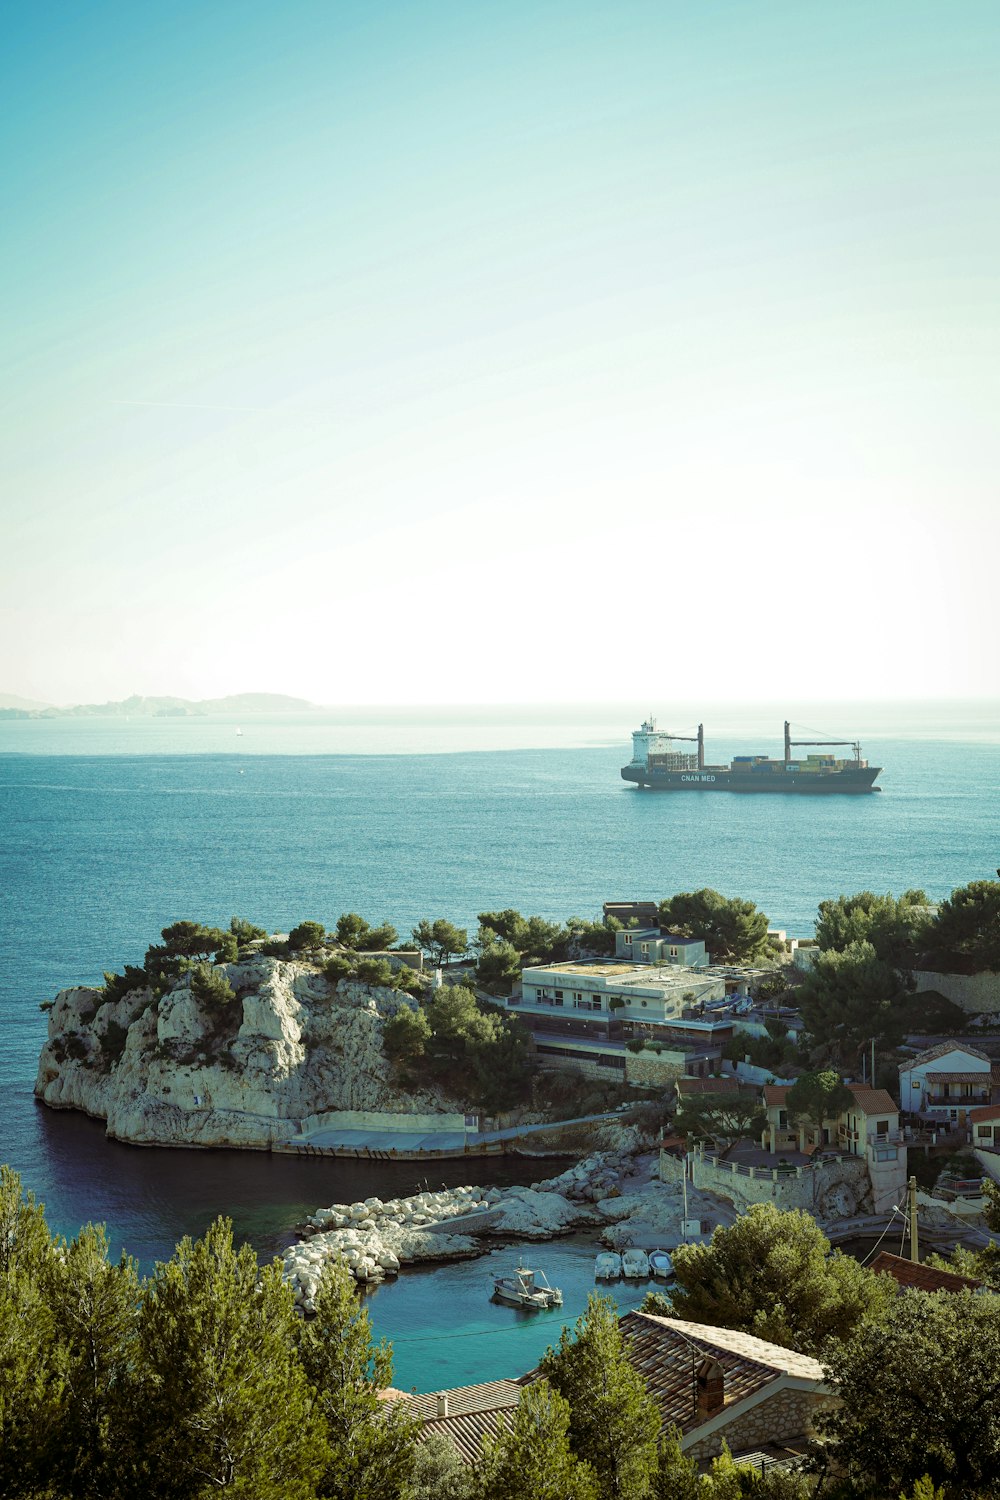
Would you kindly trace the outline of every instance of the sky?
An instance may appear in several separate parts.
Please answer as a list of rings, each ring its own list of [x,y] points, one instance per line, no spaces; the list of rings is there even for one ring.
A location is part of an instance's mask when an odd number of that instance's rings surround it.
[[[153,694],[293,693],[320,703],[585,701],[642,696],[666,713],[672,700],[853,699],[997,696],[1000,193],[1000,9],[993,0],[614,0],[363,0],[128,0],[10,0],[0,56],[0,317],[0,691],[59,704]]]

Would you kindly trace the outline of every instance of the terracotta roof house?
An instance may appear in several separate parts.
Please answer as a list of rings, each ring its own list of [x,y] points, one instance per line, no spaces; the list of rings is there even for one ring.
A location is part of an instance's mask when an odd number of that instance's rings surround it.
[[[850,1102],[838,1116],[825,1119],[821,1131],[812,1123],[791,1115],[787,1103],[791,1085],[765,1085],[762,1091],[767,1118],[762,1144],[770,1151],[796,1150],[807,1154],[823,1149],[859,1157],[866,1161],[871,1182],[875,1212],[888,1211],[897,1201],[906,1181],[906,1149],[899,1125],[899,1107],[886,1090],[873,1088],[863,1084],[849,1084]]]
[[[832,1393],[824,1382],[822,1365],[814,1359],[742,1333],[631,1311],[619,1320],[630,1362],[642,1374],[665,1427],[679,1428],[682,1449],[701,1462],[720,1454],[724,1442],[734,1454],[768,1448],[801,1450],[813,1435],[815,1417],[832,1402]],[[538,1377],[535,1371],[523,1377],[407,1398],[414,1413],[424,1418],[421,1439],[436,1433],[447,1437],[467,1465],[478,1459],[483,1437],[510,1425],[522,1388]]]
[[[1000,1150],[1000,1103],[981,1107],[970,1110],[968,1118],[972,1134],[972,1145],[977,1148],[991,1150]]]
[[[944,1042],[918,1054],[900,1067],[900,1096],[903,1109],[944,1122],[966,1123],[969,1110],[991,1104],[993,1100],[993,1063],[987,1054],[963,1042]]]
[[[914,1289],[926,1292],[946,1291],[979,1290],[984,1288],[984,1283],[980,1280],[941,1270],[882,1251],[870,1265],[873,1272],[890,1274],[898,1283],[900,1291]]]

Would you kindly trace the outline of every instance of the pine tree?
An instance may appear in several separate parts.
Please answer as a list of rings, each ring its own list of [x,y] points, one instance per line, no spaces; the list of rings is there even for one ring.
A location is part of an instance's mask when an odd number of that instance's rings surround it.
[[[139,1355],[142,1390],[134,1414],[134,1441],[145,1462],[136,1493],[148,1500],[200,1500],[221,1492],[238,1500],[311,1500],[327,1454],[319,1424],[311,1414],[307,1381],[294,1350],[295,1309],[277,1262],[261,1270],[250,1247],[234,1250],[231,1223],[220,1218],[196,1244],[185,1237],[169,1262],[158,1264],[145,1289],[139,1315]]]
[[[570,1442],[577,1457],[589,1463],[597,1475],[600,1500],[645,1500],[656,1468],[656,1444],[660,1426],[659,1414],[638,1372],[629,1364],[613,1301],[592,1294],[586,1314],[577,1321],[574,1334],[564,1328],[557,1349],[548,1349],[538,1369],[570,1404]]]
[[[482,1462],[477,1466],[474,1494],[477,1500],[597,1500],[598,1492],[595,1473],[588,1464],[575,1458],[569,1445],[570,1409],[567,1402],[543,1380],[528,1386],[521,1397],[511,1427],[492,1440],[485,1441]]]
[[[386,1404],[378,1394],[392,1382],[392,1351],[383,1343],[373,1347],[369,1315],[359,1305],[353,1279],[345,1263],[339,1259],[326,1265],[315,1300],[316,1317],[298,1327],[298,1353],[310,1387],[310,1409],[325,1431],[328,1455],[324,1473],[317,1485],[318,1495],[335,1500],[397,1500],[414,1472],[416,1424],[403,1403]]]
[[[125,1256],[116,1264],[109,1262],[105,1228],[88,1225],[56,1257],[49,1299],[56,1326],[54,1368],[61,1386],[59,1412],[52,1431],[51,1476],[61,1488],[79,1500],[115,1493],[131,1462],[122,1438],[127,1413],[134,1394],[133,1373],[140,1284],[135,1263]]]
[[[55,1249],[44,1219],[44,1213],[31,1194],[23,1194],[20,1176],[4,1165],[0,1169],[0,1494],[7,1500],[44,1496],[52,1461],[51,1444],[59,1413],[60,1382],[54,1367],[56,1325],[47,1291],[55,1268]]]

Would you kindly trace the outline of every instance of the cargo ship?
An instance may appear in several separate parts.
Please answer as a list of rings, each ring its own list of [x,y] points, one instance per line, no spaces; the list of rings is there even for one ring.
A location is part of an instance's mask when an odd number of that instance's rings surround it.
[[[633,735],[633,760],[621,769],[622,778],[642,788],[661,790],[725,791],[743,793],[820,794],[868,794],[882,790],[873,784],[883,768],[870,766],[862,757],[859,743],[851,741],[792,740],[790,722],[784,723],[784,758],[780,760],[754,755],[736,757],[727,765],[712,765],[705,762],[704,726],[699,723],[696,735],[678,735],[658,730],[651,716]],[[838,759],[829,754],[809,754],[803,758],[794,758],[793,749],[850,745],[853,751],[852,759]],[[678,741],[697,745],[694,754],[675,748]]]

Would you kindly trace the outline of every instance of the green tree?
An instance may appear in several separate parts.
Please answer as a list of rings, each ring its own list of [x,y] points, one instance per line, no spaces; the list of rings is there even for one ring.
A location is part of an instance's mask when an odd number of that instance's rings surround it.
[[[482,949],[491,945],[498,939],[509,943],[518,952],[522,965],[546,963],[566,957],[569,934],[560,924],[549,922],[538,916],[525,917],[515,909],[506,909],[499,912],[483,912],[478,915],[479,929],[477,941]]]
[[[230,926],[230,932],[236,939],[240,949],[244,949],[250,944],[259,940],[265,939],[268,935],[266,930],[234,915],[231,919]]]
[[[759,1089],[754,1087],[738,1088],[730,1091],[697,1095],[683,1098],[676,1117],[676,1124],[679,1131],[691,1140],[724,1138],[730,1140],[760,1137],[766,1124],[766,1114]]]
[[[653,1500],[709,1500],[707,1484],[703,1486],[697,1463],[682,1452],[679,1430],[673,1427],[665,1437],[661,1437],[652,1489]]]
[[[225,975],[208,963],[200,963],[191,970],[190,983],[192,996],[202,1005],[214,1009],[222,1009],[235,1001],[236,997],[233,989]]]
[[[291,1289],[283,1283],[279,1262],[261,1269],[251,1248],[234,1249],[230,1222],[219,1219],[196,1244],[185,1237],[168,1263],[159,1263],[145,1289],[139,1312],[138,1375],[142,1389],[133,1409],[133,1443],[142,1460],[138,1490],[149,1500],[204,1500],[222,1490],[237,1500],[311,1500],[327,1458],[321,1427],[313,1413],[308,1383],[293,1347],[298,1324]]]
[[[744,1332],[815,1356],[832,1340],[847,1338],[862,1323],[881,1318],[897,1291],[890,1278],[877,1276],[831,1247],[811,1216],[800,1210],[782,1212],[770,1204],[754,1204],[730,1226],[716,1228],[708,1245],[680,1245],[672,1258],[677,1281],[668,1301],[653,1292],[643,1304],[644,1310]]]
[[[713,961],[748,962],[775,957],[767,938],[768,919],[752,902],[738,898],[726,898],[714,889],[705,888],[695,892],[679,893],[659,904],[660,926],[669,931],[703,940]]]
[[[342,980],[350,978],[354,976],[358,961],[354,954],[334,953],[326,961],[324,965],[324,975],[335,987]]]
[[[566,927],[572,942],[580,949],[598,956],[610,956],[616,952],[616,933],[622,930],[622,923],[614,916],[607,916],[597,922],[572,916],[567,920]]]
[[[937,970],[967,972],[1000,971],[1000,881],[981,880],[972,882],[953,891],[949,899],[942,903],[926,934],[929,963]]]
[[[643,1380],[628,1360],[614,1302],[591,1294],[585,1316],[578,1319],[573,1332],[564,1327],[557,1347],[548,1349],[539,1364],[539,1372],[570,1405],[570,1443],[576,1456],[594,1468],[601,1500],[641,1500],[649,1494],[657,1460],[656,1448],[661,1419]]]
[[[200,923],[185,920],[176,922],[162,929],[161,936],[169,953],[179,956],[192,957],[213,953],[225,940],[226,934],[219,929],[207,927]]]
[[[459,1457],[453,1444],[441,1434],[430,1434],[417,1444],[414,1471],[407,1500],[474,1500],[474,1478],[471,1470]]]
[[[389,961],[383,958],[369,957],[363,957],[358,960],[354,972],[354,977],[359,983],[371,986],[392,987],[394,982],[394,971]]]
[[[352,950],[359,951],[364,948],[367,936],[371,930],[370,926],[366,920],[356,913],[345,913],[338,918],[335,930],[336,939],[344,947]]]
[[[316,1316],[298,1327],[298,1353],[309,1385],[311,1413],[322,1423],[329,1451],[316,1493],[331,1500],[396,1500],[405,1492],[414,1471],[417,1422],[409,1415],[406,1402],[383,1403],[379,1393],[391,1384],[392,1366],[391,1349],[384,1343],[373,1346],[368,1312],[359,1307],[353,1278],[344,1261],[337,1260],[326,1264],[316,1297]]]
[[[804,1073],[798,1078],[789,1091],[786,1102],[790,1118],[804,1120],[815,1127],[818,1140],[822,1141],[824,1121],[837,1118],[853,1101],[853,1097],[834,1069]]]
[[[53,1464],[52,1444],[59,1416],[62,1385],[55,1367],[56,1323],[48,1293],[55,1270],[55,1250],[41,1208],[30,1193],[24,1193],[20,1177],[6,1165],[0,1167],[0,1495],[16,1500],[35,1500],[48,1494],[48,1480]]]
[[[423,1009],[413,1010],[404,1005],[393,1017],[384,1024],[382,1035],[383,1048],[387,1057],[405,1066],[411,1065],[424,1056],[432,1035],[431,1026]]]
[[[929,923],[928,898],[922,890],[908,890],[898,899],[889,894],[880,895],[867,891],[820,902],[816,927],[817,942],[822,950],[844,952],[852,943],[869,942],[879,959],[898,968],[912,968],[925,941],[925,936]]]
[[[845,1069],[855,1066],[861,1049],[873,1037],[881,1051],[896,1045],[904,1033],[908,992],[897,970],[879,958],[869,942],[851,942],[842,952],[831,949],[820,953],[811,970],[803,979],[795,995],[808,1032]]]
[[[385,923],[379,926],[369,928],[364,938],[363,951],[372,952],[382,952],[390,949],[398,942],[398,932],[391,924]]]
[[[150,978],[145,968],[126,965],[123,974],[104,972],[103,1001],[117,1002],[128,994],[150,986]]]
[[[133,1372],[140,1285],[135,1263],[125,1256],[116,1264],[109,1262],[105,1229],[89,1225],[55,1257],[47,1296],[57,1332],[52,1364],[60,1387],[59,1412],[53,1423],[49,1455],[50,1477],[59,1491],[86,1500],[116,1493],[132,1466],[132,1457],[122,1440],[135,1394]]]
[[[323,947],[326,941],[326,934],[324,925],[320,922],[308,920],[300,923],[292,929],[288,936],[288,947],[293,952],[309,952]]]
[[[856,1494],[885,1496],[912,1490],[927,1476],[933,1486],[941,1486],[949,1500],[972,1500],[997,1493],[1000,1476],[1000,1297],[968,1292],[927,1294],[910,1290],[893,1299],[881,1320],[864,1324],[845,1342],[832,1345],[826,1360],[841,1402],[823,1421],[835,1466],[845,1473]]]
[[[510,994],[521,973],[521,957],[517,949],[506,940],[495,939],[481,949],[476,971],[476,981],[483,989],[495,994]]]
[[[509,1429],[504,1429],[493,1439],[484,1440],[482,1462],[476,1467],[476,1500],[597,1500],[599,1492],[593,1468],[575,1457],[570,1446],[570,1406],[544,1379],[530,1384],[522,1394]]]
[[[420,921],[412,931],[412,938],[415,944],[437,964],[446,965],[451,957],[464,955],[468,947],[467,929],[459,928],[447,920],[439,919],[431,921],[425,919]]]

